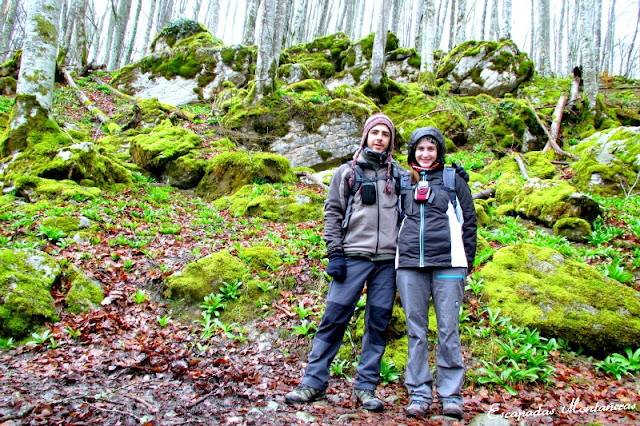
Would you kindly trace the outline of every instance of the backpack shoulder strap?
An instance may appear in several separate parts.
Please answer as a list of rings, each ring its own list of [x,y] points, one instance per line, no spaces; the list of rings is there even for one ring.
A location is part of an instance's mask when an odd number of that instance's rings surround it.
[[[445,167],[443,171],[443,184],[449,193],[450,198],[452,205],[456,208],[457,204],[455,184],[455,176],[456,170],[452,167]]]

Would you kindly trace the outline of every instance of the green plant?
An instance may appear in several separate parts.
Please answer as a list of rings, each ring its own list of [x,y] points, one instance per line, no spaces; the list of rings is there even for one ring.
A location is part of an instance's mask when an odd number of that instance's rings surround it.
[[[305,307],[302,301],[300,301],[298,305],[293,308],[293,310],[297,313],[301,320],[305,320],[312,312],[313,307],[305,308]]]
[[[483,278],[477,279],[474,273],[474,276],[468,276],[466,280],[466,281],[468,283],[465,287],[465,291],[466,290],[470,289],[477,297],[484,289]]]
[[[611,264],[602,264],[603,269],[603,273],[611,278],[616,280],[621,283],[632,282],[634,277],[633,273],[626,271],[623,267],[618,264],[620,262],[615,262]]]
[[[7,350],[13,349],[16,346],[12,337],[8,337],[10,338],[0,338],[0,349]]]
[[[40,345],[45,343],[52,337],[51,333],[48,329],[40,334],[36,332],[35,332],[31,334],[32,340],[28,341],[27,344],[31,344]]]
[[[144,302],[148,299],[148,296],[144,289],[137,289],[135,293],[133,293],[132,297],[134,301],[138,304],[140,304]]]
[[[78,339],[81,334],[81,333],[80,329],[73,329],[73,328],[69,326],[64,330],[74,339]]]
[[[239,298],[239,290],[242,284],[242,282],[237,279],[233,283],[225,282],[222,283],[225,285],[220,288],[220,292],[225,300],[234,300]]]
[[[204,311],[210,314],[214,314],[215,316],[219,316],[220,312],[226,308],[226,304],[223,301],[223,295],[212,293],[205,297],[203,302],[200,306]]]
[[[202,321],[203,329],[201,333],[200,338],[206,340],[214,335],[217,328],[211,316],[210,311],[202,311],[201,315],[202,317]]]
[[[181,228],[179,224],[169,223],[164,225],[157,231],[163,234],[176,234],[180,233]]]
[[[264,292],[266,293],[267,292],[274,289],[275,287],[271,282],[265,281],[259,281],[257,284],[258,288],[259,288]]]
[[[66,232],[56,227],[52,226],[44,226],[41,224],[39,228],[40,235],[46,236],[49,241],[54,244],[59,240],[67,236]]]
[[[335,375],[344,377],[349,383],[351,380],[348,373],[349,364],[347,360],[342,360],[338,358],[340,357],[335,357],[330,367],[330,372]]]
[[[392,382],[396,382],[401,376],[401,372],[397,368],[394,362],[390,360],[388,361],[384,360],[381,361],[380,378],[384,384],[388,384]]]
[[[169,315],[165,314],[164,316],[159,316],[157,317],[157,321],[160,326],[161,327],[165,327],[170,322],[171,318]]]
[[[299,335],[303,337],[310,337],[314,334],[317,327],[315,323],[307,320],[303,320],[301,325],[293,325],[293,335]]]
[[[123,266],[125,270],[130,271],[133,267],[133,261],[130,259],[123,261]]]

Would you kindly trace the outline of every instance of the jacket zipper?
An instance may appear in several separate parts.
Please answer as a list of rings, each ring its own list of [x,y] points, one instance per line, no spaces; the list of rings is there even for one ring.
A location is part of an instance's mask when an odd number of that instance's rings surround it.
[[[375,170],[376,182],[375,180],[376,195],[377,217],[377,234],[376,247],[375,254],[378,255],[380,236],[380,197],[378,187],[378,170]]]
[[[424,267],[424,208],[424,204],[420,204],[420,233],[419,231],[420,237],[419,245],[420,247],[420,267]]]

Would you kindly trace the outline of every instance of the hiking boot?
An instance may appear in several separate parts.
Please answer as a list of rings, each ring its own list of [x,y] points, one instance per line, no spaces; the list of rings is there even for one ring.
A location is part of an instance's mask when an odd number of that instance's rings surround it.
[[[412,401],[409,405],[406,410],[406,416],[411,417],[420,418],[425,417],[430,409],[431,401]]]
[[[462,419],[463,416],[463,412],[461,404],[454,402],[443,402],[443,406],[442,410],[444,415],[450,417],[458,419]]]
[[[355,389],[354,393],[358,400],[362,405],[364,409],[375,412],[380,412],[384,410],[384,405],[382,401],[376,397],[373,390],[363,389]]]
[[[307,403],[312,402],[321,398],[325,396],[325,390],[316,389],[304,384],[300,384],[300,385],[286,395],[285,400],[285,404]]]

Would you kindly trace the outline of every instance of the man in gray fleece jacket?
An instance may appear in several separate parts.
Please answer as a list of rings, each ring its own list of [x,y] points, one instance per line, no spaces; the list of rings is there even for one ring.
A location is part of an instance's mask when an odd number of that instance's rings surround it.
[[[367,287],[367,299],[365,315],[365,329],[360,360],[354,387],[354,393],[359,403],[366,409],[377,412],[384,410],[384,404],[374,394],[379,378],[381,360],[386,344],[387,327],[391,317],[396,290],[394,261],[396,252],[399,218],[396,185],[393,175],[408,173],[398,165],[392,165],[392,155],[395,137],[395,128],[391,120],[381,112],[373,115],[366,121],[359,149],[352,162],[341,165],[331,179],[328,197],[325,203],[325,228],[324,237],[328,251],[329,262],[327,273],[333,278],[329,289],[325,311],[315,336],[307,367],[301,383],[296,389],[286,395],[285,402],[289,404],[311,402],[324,396],[330,376],[330,366],[340,347],[345,331],[366,283]],[[359,188],[352,194],[351,188]]]

